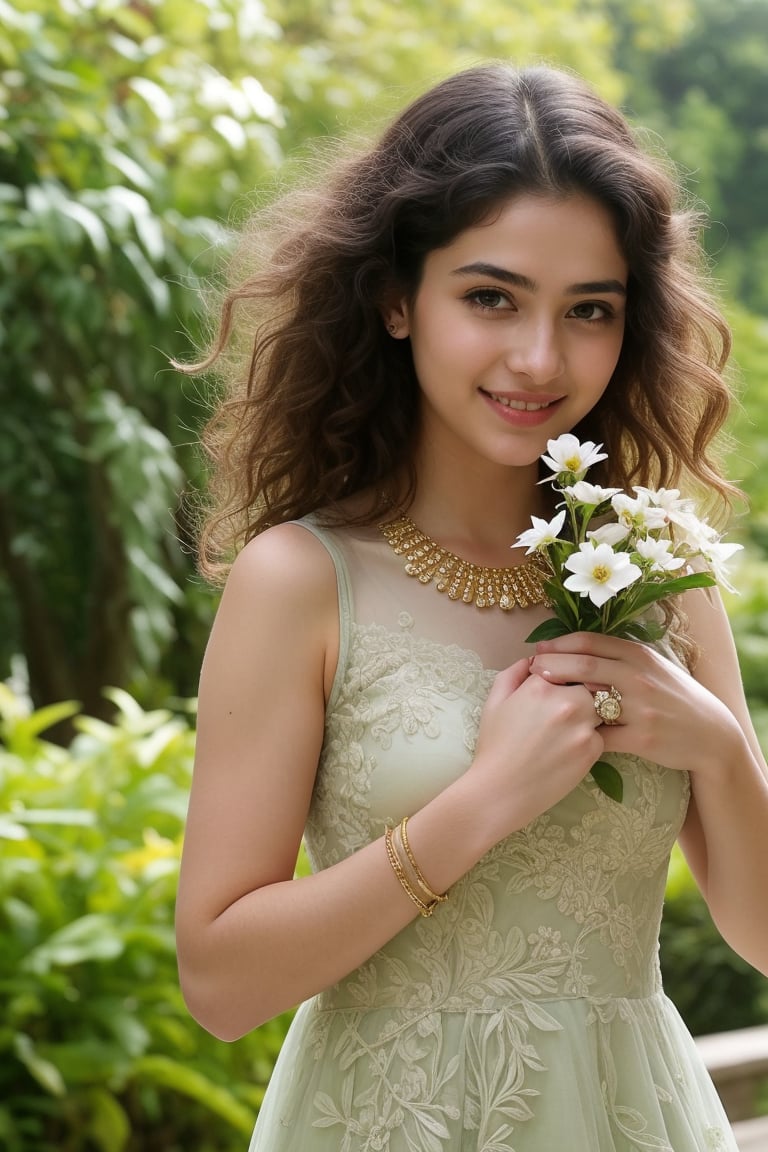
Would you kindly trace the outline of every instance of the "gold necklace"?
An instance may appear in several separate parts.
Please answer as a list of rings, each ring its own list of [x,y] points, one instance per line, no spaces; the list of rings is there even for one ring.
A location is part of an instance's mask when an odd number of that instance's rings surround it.
[[[435,581],[438,592],[446,592],[449,598],[482,608],[497,606],[504,611],[549,603],[543,584],[548,574],[537,554],[535,558],[515,567],[501,568],[478,566],[443,548],[419,529],[408,516],[403,515],[395,520],[379,525],[380,530],[395,554],[406,556],[405,572],[425,584]]]

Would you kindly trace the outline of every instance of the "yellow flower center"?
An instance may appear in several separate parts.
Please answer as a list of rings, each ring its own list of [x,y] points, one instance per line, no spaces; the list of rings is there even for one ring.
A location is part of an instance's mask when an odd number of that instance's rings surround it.
[[[592,572],[592,576],[595,581],[601,583],[607,582],[611,574],[610,568],[604,565],[597,565]]]
[[[581,459],[577,456],[573,456],[564,461],[567,470],[574,473],[579,471],[581,466]]]

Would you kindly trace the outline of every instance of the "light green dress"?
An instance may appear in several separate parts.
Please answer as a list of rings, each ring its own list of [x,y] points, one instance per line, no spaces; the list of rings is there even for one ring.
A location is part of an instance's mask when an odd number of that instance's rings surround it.
[[[687,776],[623,754],[612,759],[624,777],[624,803],[608,800],[588,778],[556,806],[495,847],[460,881],[430,919],[419,917],[359,969],[299,1008],[272,1077],[251,1143],[251,1152],[737,1152],[727,1121],[688,1031],[662,990],[658,960],[658,934],[669,854],[685,815],[689,792]],[[471,760],[481,709],[496,673],[525,651],[524,638],[540,617],[538,608],[506,614],[457,604],[405,575],[401,564],[375,530],[330,532],[304,521],[322,540],[336,563],[340,600],[341,650],[306,836],[313,869],[323,869],[382,835],[385,826],[416,810],[463,772]]]

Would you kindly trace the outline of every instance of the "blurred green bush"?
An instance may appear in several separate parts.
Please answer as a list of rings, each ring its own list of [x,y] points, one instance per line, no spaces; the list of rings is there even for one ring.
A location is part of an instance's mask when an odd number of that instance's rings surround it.
[[[225,1045],[206,1034],[188,1015],[178,988],[173,932],[173,909],[194,742],[192,709],[145,711],[123,691],[109,692],[118,714],[112,724],[77,714],[76,705],[64,703],[33,712],[5,685],[0,684],[0,1148],[7,1152],[243,1152],[291,1014],[280,1017],[235,1044]],[[662,960],[667,990],[694,1032],[725,1029],[768,1020],[768,983],[722,944],[683,861],[676,853],[671,871],[662,941]],[[67,750],[44,740],[45,729],[71,715],[77,734]]]
[[[125,692],[110,693],[119,713],[113,725],[78,715],[75,739],[67,751],[40,738],[46,728],[77,711],[74,705],[61,704],[30,713],[5,685],[0,685],[0,1147],[6,1152],[182,1152],[243,1152],[288,1020],[278,1019],[234,1045],[225,1045],[206,1034],[187,1014],[178,986],[173,933],[173,913],[183,823],[189,787],[194,738],[192,716],[162,711],[144,712]]]

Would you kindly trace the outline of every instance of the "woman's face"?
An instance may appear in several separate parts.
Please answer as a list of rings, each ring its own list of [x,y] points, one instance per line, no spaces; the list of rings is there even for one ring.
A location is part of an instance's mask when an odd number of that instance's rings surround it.
[[[526,194],[511,200],[485,223],[462,231],[450,244],[427,254],[420,285],[413,300],[402,298],[385,316],[397,337],[410,337],[414,363],[421,390],[421,437],[432,453],[445,448],[458,463],[462,456],[509,466],[531,465],[545,450],[547,440],[572,429],[596,404],[612,377],[623,341],[628,268],[609,212],[597,201],[581,194],[553,200]]]

